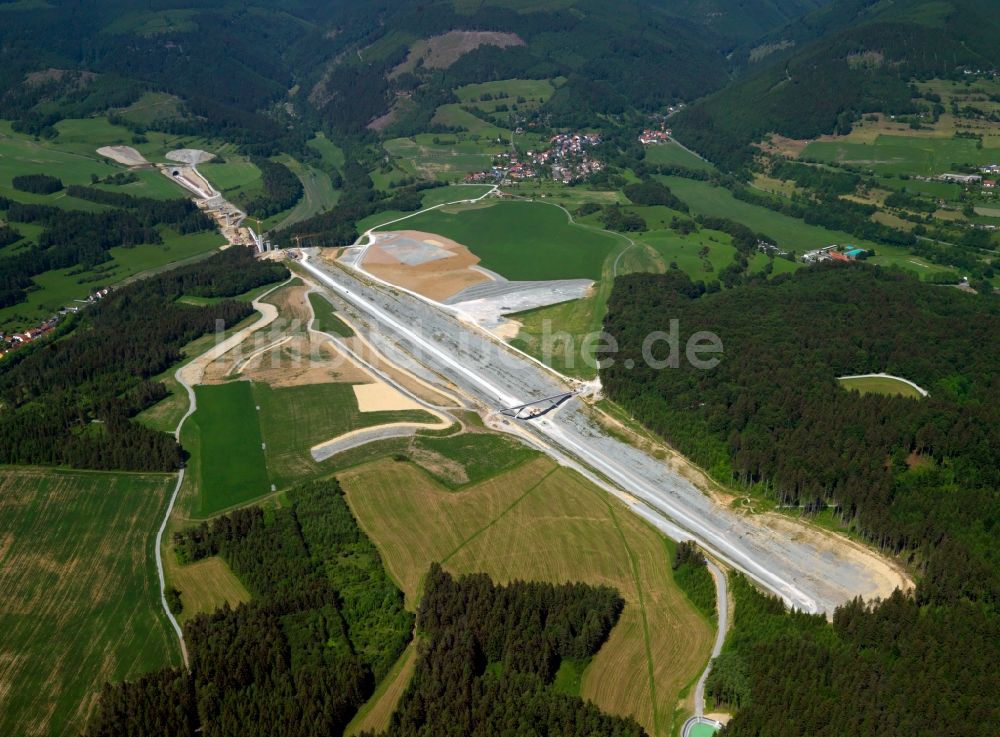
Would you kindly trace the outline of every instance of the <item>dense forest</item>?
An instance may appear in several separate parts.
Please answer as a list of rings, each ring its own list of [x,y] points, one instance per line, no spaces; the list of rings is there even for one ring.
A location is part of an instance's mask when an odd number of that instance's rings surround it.
[[[303,187],[301,181],[285,164],[260,157],[253,157],[252,162],[262,173],[262,192],[242,199],[239,203],[252,216],[263,219],[277,214],[294,206],[303,197]]]
[[[905,556],[922,575],[916,592],[878,605],[853,604],[838,610],[834,627],[846,650],[809,636],[797,639],[778,637],[744,651],[743,667],[719,688],[728,700],[757,705],[742,712],[729,730],[734,734],[868,734],[863,726],[884,718],[901,735],[1000,722],[991,694],[997,691],[992,665],[1000,655],[996,526],[1000,513],[1000,386],[996,361],[1000,351],[1000,301],[990,295],[969,295],[952,288],[923,285],[908,274],[860,266],[845,268],[817,267],[711,294],[676,270],[661,276],[635,275],[616,280],[605,325],[622,349],[601,373],[605,390],[637,418],[728,484],[749,486],[777,502],[828,514],[884,549]],[[709,330],[721,337],[725,352],[715,370],[697,370],[682,359],[677,367],[654,371],[643,359],[641,342],[652,330],[664,330],[668,319],[678,318],[683,331]],[[883,371],[910,379],[931,393],[921,400],[846,391],[835,377]],[[959,706],[941,703],[962,694]],[[835,719],[829,704],[839,700]]]
[[[414,675],[391,721],[386,737],[407,737],[414,735],[441,737],[487,737],[493,735],[536,735],[540,737],[639,737],[645,733],[633,720],[605,715],[592,704],[549,688],[563,658],[585,659],[598,651],[620,615],[624,602],[613,589],[576,584],[558,585],[517,581],[505,587],[495,586],[486,575],[470,575],[455,579],[435,564],[427,576],[416,627],[422,636]]]
[[[16,189],[21,191],[35,194],[46,195],[61,191],[64,186],[62,182],[59,178],[44,174],[31,174],[29,175],[20,175],[12,177],[12,186]]]
[[[787,611],[781,600],[761,594],[740,575],[731,577],[735,606],[733,626],[720,657],[713,662],[705,693],[718,704],[739,709],[723,733],[724,737],[762,736],[865,737],[875,734],[899,737],[926,734],[996,734],[1000,729],[1000,709],[994,697],[1000,687],[1000,676],[995,669],[1000,631],[995,611],[981,602],[932,600],[920,585],[914,597],[897,592],[876,606],[855,601],[837,609],[832,628],[823,616]]]
[[[0,415],[0,463],[66,465],[77,468],[172,471],[183,462],[182,452],[173,436],[146,428],[130,419],[167,395],[166,386],[152,379],[181,359],[181,347],[205,333],[235,324],[253,313],[248,303],[226,299],[210,306],[194,307],[174,301],[184,293],[215,297],[232,297],[287,276],[287,269],[272,262],[257,261],[248,250],[233,248],[194,264],[116,289],[98,303],[67,319],[52,338],[37,342],[6,357],[0,377],[0,397],[5,409]]]
[[[212,230],[216,225],[188,199],[159,200],[144,198],[77,185],[70,185],[66,191],[72,197],[111,206],[117,209],[95,212],[70,210],[48,205],[24,204],[0,196],[0,209],[10,221],[40,225],[44,228],[34,243],[0,259],[0,307],[17,304],[27,299],[27,292],[34,284],[32,277],[54,269],[77,267],[85,270],[110,260],[109,249],[116,247],[128,247],[144,244],[159,244],[163,242],[158,227],[169,227],[182,234]]]
[[[413,617],[403,609],[403,596],[386,575],[377,551],[357,525],[336,482],[324,480],[290,489],[287,506],[277,510],[244,509],[175,535],[181,556],[190,561],[220,554],[249,589],[254,599],[248,604],[196,616],[184,626],[190,659],[190,672],[167,669],[132,682],[105,686],[95,716],[85,733],[89,737],[232,736],[301,737],[339,735],[411,639]]]
[[[140,135],[151,129],[178,135],[220,137],[239,145],[244,152],[264,156],[302,151],[305,138],[301,131],[319,128],[342,135],[365,135],[370,122],[386,113],[401,96],[408,99],[393,122],[394,136],[427,129],[436,106],[455,101],[452,90],[463,84],[508,78],[566,79],[544,109],[548,120],[570,126],[591,125],[595,116],[655,110],[680,99],[691,100],[725,85],[730,75],[732,50],[814,8],[820,0],[750,0],[736,4],[721,0],[664,4],[646,0],[610,5],[594,0],[575,0],[571,3],[544,2],[517,8],[495,3],[457,8],[451,0],[407,0],[391,3],[350,0],[333,4],[290,0],[254,6],[231,2],[190,2],[182,9],[163,7],[139,9],[121,0],[79,3],[55,0],[37,8],[6,2],[0,42],[0,117],[13,120],[17,132],[51,138],[60,119],[122,110],[150,91],[168,92],[181,100],[176,113],[139,123],[116,115],[114,120]],[[410,43],[454,31],[507,33],[520,39],[516,46],[484,45],[469,51],[458,63],[444,67],[420,64],[403,74],[394,71],[408,56]]]

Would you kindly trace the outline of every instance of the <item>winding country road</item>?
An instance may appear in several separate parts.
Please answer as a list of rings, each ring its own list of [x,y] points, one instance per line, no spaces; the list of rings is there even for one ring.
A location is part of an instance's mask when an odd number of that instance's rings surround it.
[[[729,627],[729,620],[727,582],[725,574],[713,561],[706,560],[707,567],[714,580],[716,592],[717,628],[716,636],[709,662],[697,683],[695,691],[695,716],[703,716],[705,707],[704,691],[707,678],[711,670],[711,663],[721,652]]]
[[[681,731],[681,737],[689,737],[695,725],[700,724],[705,724],[714,728],[719,726],[718,722],[705,716],[705,701],[704,694],[706,681],[711,671],[712,662],[721,652],[729,627],[729,612],[726,574],[711,560],[706,559],[706,565],[715,582],[716,596],[717,626],[716,637],[709,660],[696,685],[694,697],[695,713],[683,725]]]
[[[178,442],[185,422],[197,410],[197,401],[193,386],[201,381],[205,365],[220,357],[243,341],[251,333],[271,323],[278,315],[277,307],[261,301],[266,296],[289,283],[294,276],[256,297],[252,302],[253,307],[261,313],[260,319],[215,345],[176,370],[174,374],[175,379],[184,387],[188,397],[188,408],[179,421],[173,433]],[[177,479],[155,539],[154,548],[154,555],[160,587],[161,603],[166,616],[178,638],[183,660],[185,666],[189,666],[189,658],[182,628],[168,605],[166,598],[166,583],[162,558],[163,538],[185,478],[185,468],[181,467],[178,473]]]

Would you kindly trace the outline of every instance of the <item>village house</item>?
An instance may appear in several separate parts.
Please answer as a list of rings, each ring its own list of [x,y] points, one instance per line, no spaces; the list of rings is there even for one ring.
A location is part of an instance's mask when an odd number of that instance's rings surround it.
[[[638,141],[644,145],[652,145],[669,142],[672,132],[671,130],[667,129],[658,130],[654,129],[645,129],[640,135]]]

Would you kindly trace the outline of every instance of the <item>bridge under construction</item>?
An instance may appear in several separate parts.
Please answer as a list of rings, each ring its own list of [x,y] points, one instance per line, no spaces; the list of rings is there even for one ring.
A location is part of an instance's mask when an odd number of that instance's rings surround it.
[[[542,416],[555,409],[578,393],[573,391],[550,396],[521,405],[501,408],[498,414],[521,420],[531,420]]]

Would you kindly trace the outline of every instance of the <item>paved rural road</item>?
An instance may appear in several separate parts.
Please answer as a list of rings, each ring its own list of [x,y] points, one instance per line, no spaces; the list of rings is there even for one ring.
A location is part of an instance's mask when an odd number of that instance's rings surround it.
[[[261,313],[261,318],[254,323],[223,341],[214,345],[204,353],[175,371],[174,377],[184,388],[188,396],[188,408],[178,423],[173,434],[179,443],[182,429],[186,421],[197,409],[197,401],[193,386],[200,381],[204,364],[223,355],[244,340],[246,336],[273,321],[277,316],[277,310],[273,305],[259,302],[267,295],[291,281],[291,278],[256,298],[251,304]],[[182,466],[178,473],[177,479],[155,539],[154,548],[154,556],[160,587],[162,607],[178,638],[184,664],[188,667],[189,659],[182,628],[167,603],[165,577],[162,558],[163,537],[185,477],[185,470]]]
[[[862,561],[839,553],[833,546],[821,547],[810,541],[777,534],[760,520],[719,505],[661,461],[605,432],[587,405],[574,399],[542,419],[504,428],[517,433],[561,463],[574,468],[628,505],[633,511],[675,540],[693,539],[718,560],[741,571],[792,606],[810,612],[829,611],[857,595],[872,597],[882,584]],[[440,307],[398,289],[388,289],[354,272],[315,258],[315,251],[305,251],[302,264],[327,290],[354,307],[366,331],[382,336],[488,409],[518,405],[576,388],[536,361],[507,348],[479,328]]]
[[[706,560],[706,564],[715,582],[717,610],[717,629],[716,636],[709,662],[696,685],[695,694],[695,715],[699,717],[704,715],[705,704],[704,693],[706,680],[711,670],[712,660],[720,654],[729,628],[727,582],[724,572],[710,560]]]

